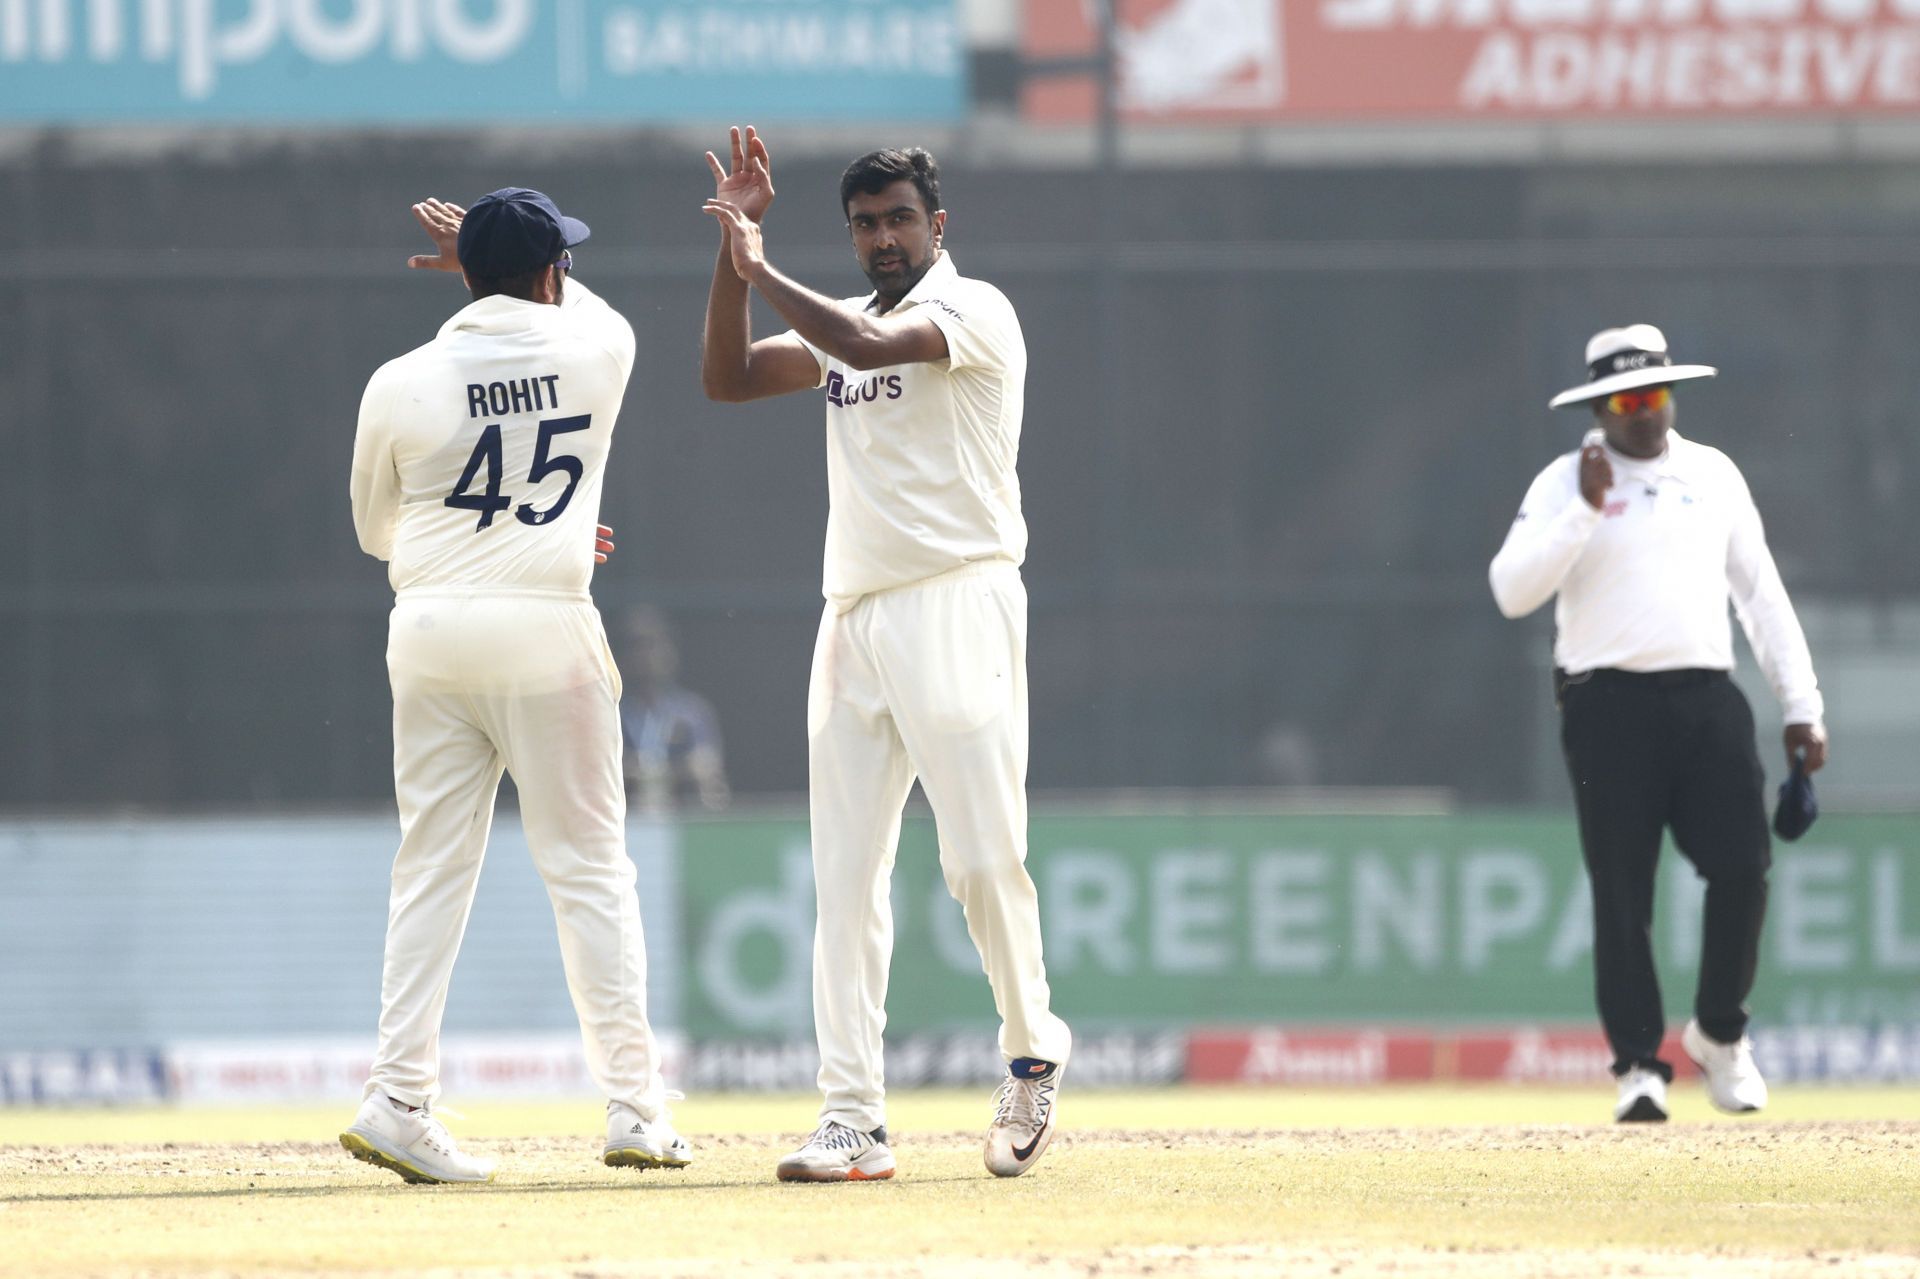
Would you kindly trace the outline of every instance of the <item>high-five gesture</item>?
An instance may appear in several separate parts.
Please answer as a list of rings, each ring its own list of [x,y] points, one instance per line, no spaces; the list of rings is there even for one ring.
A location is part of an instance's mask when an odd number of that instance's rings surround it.
[[[704,210],[717,219],[728,235],[727,243],[733,269],[742,281],[754,282],[756,270],[766,264],[761,228],[740,207],[717,196],[703,206]]]
[[[724,168],[712,151],[707,152],[706,157],[716,182],[715,199],[735,205],[748,220],[757,224],[762,221],[775,196],[770,170],[770,158],[766,145],[750,124],[743,133],[738,126],[730,128],[731,170]]]
[[[432,198],[411,207],[414,216],[436,247],[435,255],[413,255],[408,260],[408,268],[457,272],[461,270],[457,254],[457,241],[460,227],[466,211],[463,207]]]
[[[717,187],[702,209],[719,222],[722,233],[709,299],[702,349],[702,385],[708,396],[716,401],[739,402],[811,388],[819,384],[820,368],[811,351],[790,333],[755,342],[751,336],[750,287],[776,273],[768,266],[760,225],[774,197],[767,146],[753,127],[730,129],[731,171],[710,151],[705,155]]]

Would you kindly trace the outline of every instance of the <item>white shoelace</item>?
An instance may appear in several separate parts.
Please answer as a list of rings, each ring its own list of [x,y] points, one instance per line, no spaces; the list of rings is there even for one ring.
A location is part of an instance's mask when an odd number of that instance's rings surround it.
[[[1010,1076],[1003,1081],[997,1097],[996,1125],[1017,1126],[1036,1131],[1045,1126],[1050,1112],[1055,1085],[1053,1077],[1037,1080],[1017,1079]]]
[[[411,1109],[388,1094],[383,1094],[386,1102],[402,1120],[416,1121],[421,1125],[419,1136],[413,1139],[415,1143],[422,1143],[439,1155],[450,1158],[463,1155],[441,1118],[442,1114],[463,1120],[467,1117],[454,1108],[431,1103]]]
[[[424,1131],[423,1137],[430,1147],[450,1156],[458,1151],[458,1147],[438,1115],[424,1108],[416,1114],[423,1121]],[[464,1119],[463,1114],[448,1108],[445,1113],[459,1119]]]

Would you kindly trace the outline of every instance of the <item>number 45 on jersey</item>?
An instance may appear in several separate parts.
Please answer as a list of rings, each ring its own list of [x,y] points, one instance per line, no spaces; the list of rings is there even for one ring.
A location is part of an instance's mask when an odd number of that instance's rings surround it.
[[[489,528],[496,515],[514,505],[511,498],[500,495],[503,464],[501,424],[486,425],[452,493],[443,500],[446,507],[480,511],[475,532]],[[542,526],[558,518],[568,505],[584,472],[581,459],[569,455],[549,456],[553,440],[558,435],[590,428],[591,414],[540,421],[535,451],[527,483],[536,485],[549,475],[562,472],[568,477],[566,485],[552,505],[540,511],[523,502],[514,512],[516,519],[529,526]],[[478,493],[468,492],[484,465],[485,471],[485,490]]]

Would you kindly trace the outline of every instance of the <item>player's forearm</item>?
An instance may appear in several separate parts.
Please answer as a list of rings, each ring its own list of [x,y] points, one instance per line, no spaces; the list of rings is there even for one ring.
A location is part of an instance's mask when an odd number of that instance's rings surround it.
[[[1507,618],[1520,618],[1540,607],[1559,589],[1599,522],[1599,513],[1578,497],[1542,528],[1529,528],[1517,522],[1489,569],[1489,581],[1499,609]]]
[[[1737,525],[1730,546],[1728,569],[1730,596],[1757,662],[1782,707],[1786,723],[1822,723],[1824,706],[1805,635],[1761,531],[1757,514]]]
[[[761,262],[754,271],[750,283],[801,337],[852,368],[863,371],[899,362],[886,344],[885,336],[869,316],[855,311],[784,276],[769,263]]]
[[[386,490],[370,468],[356,466],[351,477],[350,496],[357,538],[364,552],[382,561],[391,560],[397,511],[396,495]]]
[[[735,272],[724,240],[716,264],[705,321],[701,362],[703,389],[710,400],[733,401],[745,398],[750,386],[749,373],[751,339],[750,290]]]
[[[1784,723],[1822,724],[1824,720],[1824,697],[1819,688],[1806,638],[1790,605],[1783,595],[1777,603],[1757,610],[1751,606],[1738,612],[1757,662],[1781,706]]]
[[[378,373],[365,391],[355,432],[349,488],[351,505],[358,541],[366,553],[381,560],[391,559],[399,501],[399,483],[388,442],[391,437],[386,425],[386,407],[392,394]]]

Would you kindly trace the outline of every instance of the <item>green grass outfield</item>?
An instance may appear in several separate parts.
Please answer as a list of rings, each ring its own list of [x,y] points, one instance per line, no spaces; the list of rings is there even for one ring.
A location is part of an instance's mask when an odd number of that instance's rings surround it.
[[[676,1118],[697,1147],[694,1166],[680,1172],[632,1172],[599,1165],[600,1113],[592,1103],[472,1104],[450,1126],[469,1148],[501,1162],[492,1186],[416,1187],[349,1159],[335,1141],[354,1108],[187,1110],[0,1110],[0,1273],[9,1276],[424,1274],[546,1276],[685,1275],[1308,1276],[1845,1276],[1920,1278],[1920,1089],[1780,1089],[1764,1118],[1713,1115],[1696,1086],[1676,1088],[1674,1124],[1624,1129],[1607,1122],[1610,1089],[1481,1088],[1225,1089],[1066,1093],[1060,1139],[1029,1177],[1003,1182],[983,1172],[978,1145],[990,1107],[986,1093],[902,1093],[889,1105],[900,1175],[889,1184],[778,1185],[771,1165],[812,1124],[813,1097],[703,1096],[677,1106]]]

